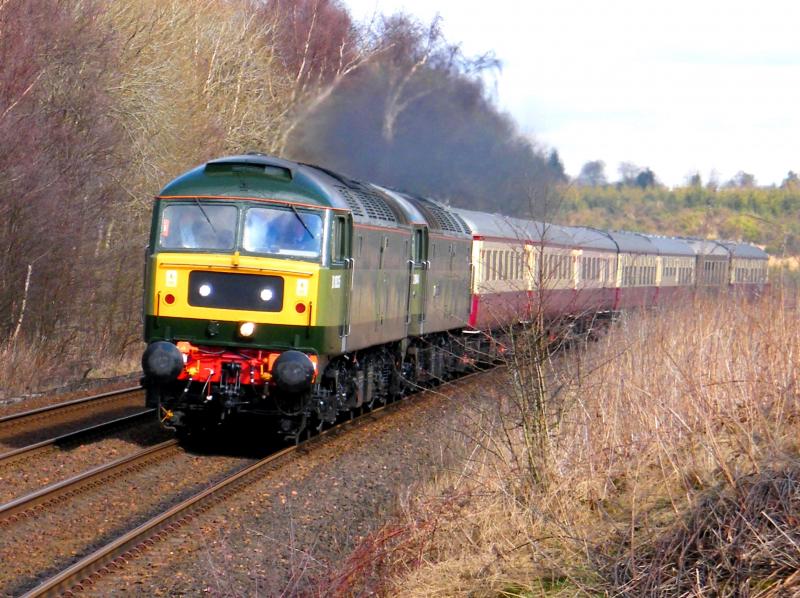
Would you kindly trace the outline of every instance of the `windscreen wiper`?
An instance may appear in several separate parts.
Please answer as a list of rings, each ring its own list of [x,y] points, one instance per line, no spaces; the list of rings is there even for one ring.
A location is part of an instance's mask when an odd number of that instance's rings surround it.
[[[214,235],[218,234],[214,226],[205,210],[197,197],[195,197],[194,200],[198,207],[201,211],[204,217],[208,223]]]
[[[294,205],[290,204],[291,209],[302,225],[312,238],[313,239],[315,239],[315,237],[302,218],[297,210]]]

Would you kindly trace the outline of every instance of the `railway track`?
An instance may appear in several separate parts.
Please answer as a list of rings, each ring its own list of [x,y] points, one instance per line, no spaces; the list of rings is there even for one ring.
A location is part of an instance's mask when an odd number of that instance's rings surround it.
[[[41,510],[58,505],[67,497],[73,497],[83,492],[97,487],[128,472],[146,467],[150,463],[166,458],[171,454],[181,450],[176,439],[172,439],[78,475],[35,492],[0,506],[0,528],[8,525],[22,518],[30,516],[37,510]]]
[[[326,430],[298,444],[282,449],[231,475],[147,521],[136,528],[122,535],[60,572],[47,579],[26,593],[24,597],[59,596],[71,596],[88,590],[102,578],[124,568],[126,564],[196,519],[207,511],[255,483],[289,459],[298,457],[314,443],[330,433],[340,431],[346,426],[362,425],[381,412],[404,402],[398,401],[376,408]],[[477,372],[460,378],[456,382],[463,382],[483,372]]]
[[[46,419],[57,413],[64,414],[84,411],[104,405],[113,404],[129,398],[133,395],[138,396],[142,390],[141,385],[80,398],[35,409],[16,413],[0,417],[0,433],[18,426]]]
[[[166,441],[36,490],[0,506],[0,571],[0,595],[18,595],[30,588],[45,575],[61,569],[118,535],[135,528],[143,521],[252,463],[255,458],[196,454],[186,451],[175,438]]]
[[[155,511],[147,515],[149,519],[142,523],[140,519],[124,531],[121,527],[116,538],[99,548],[94,544],[77,563],[35,567],[43,574],[53,576],[43,581],[41,576],[30,577],[30,586],[24,583],[12,593],[34,596],[70,595],[88,589],[99,579],[124,567],[127,562],[178,531],[203,513],[255,483],[283,465],[286,459],[297,459],[314,442],[332,432],[341,431],[345,426],[362,425],[388,407],[394,407],[396,403],[389,403],[322,432],[299,444],[276,452],[256,462],[237,467],[233,473],[205,487],[198,485],[190,496],[154,515]],[[177,441],[171,440],[39,490],[0,506],[0,530],[13,531],[18,523],[35,519],[44,513],[52,513],[71,504],[78,504],[72,500],[85,492],[100,491],[102,495],[110,482],[126,477],[126,473],[145,469],[151,464],[167,459],[170,454],[182,450]],[[457,379],[456,383],[460,383],[483,373],[477,372]],[[153,416],[148,412],[143,412],[135,417]],[[30,523],[26,523],[17,532],[30,528]],[[41,450],[37,446],[27,447],[29,451]],[[15,450],[16,458],[26,453]],[[76,434],[89,433],[83,430]]]
[[[152,418],[155,410],[149,409],[84,428],[65,434],[0,454],[0,469],[22,459],[28,460],[41,454],[67,445],[76,444],[85,440],[106,434],[114,430],[146,421]]]
[[[73,432],[81,428],[87,428],[106,421],[141,412],[143,408],[143,390],[137,386],[90,396],[0,417],[0,445],[4,445],[5,449],[13,450]],[[4,452],[3,446],[0,446],[0,453]]]

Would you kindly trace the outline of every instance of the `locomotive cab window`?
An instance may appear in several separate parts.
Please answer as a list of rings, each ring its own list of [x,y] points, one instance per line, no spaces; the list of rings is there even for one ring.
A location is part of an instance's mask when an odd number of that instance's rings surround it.
[[[172,204],[165,207],[161,215],[159,235],[159,245],[162,249],[175,250],[194,250],[207,251],[234,250],[238,208],[232,205],[215,205],[198,202],[190,204]]]
[[[258,207],[250,207],[245,213],[242,243],[243,249],[248,252],[306,259],[318,259],[321,253],[322,235],[322,218],[321,214],[305,210]]]

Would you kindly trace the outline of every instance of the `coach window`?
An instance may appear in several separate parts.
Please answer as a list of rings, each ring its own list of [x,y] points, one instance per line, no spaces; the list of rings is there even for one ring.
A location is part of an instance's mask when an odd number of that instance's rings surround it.
[[[505,277],[504,266],[504,251],[501,250],[497,252],[497,279],[502,281]]]

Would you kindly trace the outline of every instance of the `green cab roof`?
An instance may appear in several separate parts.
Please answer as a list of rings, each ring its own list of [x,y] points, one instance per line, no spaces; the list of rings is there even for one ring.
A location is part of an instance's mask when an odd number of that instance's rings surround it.
[[[325,187],[324,183],[310,173],[308,168],[300,164],[260,154],[248,154],[221,158],[210,161],[187,172],[167,184],[159,193],[160,197],[206,196],[239,197],[280,200],[307,203],[327,207],[340,207]]]
[[[217,158],[187,172],[166,185],[159,194],[158,198],[224,197],[283,201],[350,211],[355,222],[387,228],[406,227],[424,222],[432,229],[447,235],[468,237],[470,233],[466,224],[446,206],[429,199],[391,191],[375,185],[358,181],[319,166],[295,162],[258,153]]]

